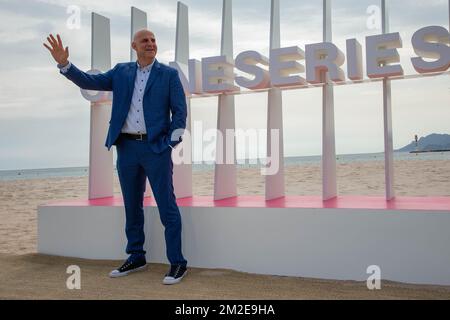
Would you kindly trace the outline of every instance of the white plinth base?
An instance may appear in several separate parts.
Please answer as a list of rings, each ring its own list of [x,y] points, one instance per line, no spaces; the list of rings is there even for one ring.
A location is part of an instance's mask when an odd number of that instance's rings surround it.
[[[314,208],[311,197],[296,198],[304,207],[293,207],[293,202],[264,202],[263,197],[248,197],[221,204],[208,198],[179,201],[183,225],[183,252],[191,267],[224,268],[253,273],[330,279],[366,281],[369,276],[366,272],[368,265],[380,266],[382,279],[411,283],[450,285],[450,207],[448,197],[440,210],[369,208],[345,208],[344,201],[336,201],[331,205],[325,205]],[[126,242],[124,230],[124,210],[119,198],[102,202],[69,202],[38,207],[38,253],[93,259],[124,259]],[[149,262],[167,263],[163,230],[156,205],[146,198],[145,213],[145,225],[147,258]],[[374,198],[366,198],[373,201],[367,207],[374,207]],[[361,196],[358,201],[363,202]]]

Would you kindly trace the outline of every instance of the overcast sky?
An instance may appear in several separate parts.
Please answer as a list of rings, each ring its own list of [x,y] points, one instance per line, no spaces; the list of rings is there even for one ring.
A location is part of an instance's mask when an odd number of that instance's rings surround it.
[[[147,12],[149,27],[155,32],[159,46],[158,59],[164,63],[174,60],[176,13],[177,3],[173,0],[118,1],[96,0],[0,0],[0,170],[14,169],[88,166],[89,116],[89,103],[81,97],[79,89],[60,75],[52,58],[42,44],[49,33],[59,33],[70,50],[70,60],[84,71],[90,69],[90,38],[91,26],[90,15],[93,11],[110,18],[111,29],[112,65],[129,60],[130,30],[130,7],[134,6]],[[424,136],[433,133],[450,133],[450,90],[449,75],[416,79],[392,81],[394,148],[399,148],[411,142],[415,135]],[[337,87],[335,91],[336,150],[338,154],[378,152],[383,151],[383,117],[381,82]],[[319,155],[321,151],[321,88],[286,91],[283,94],[285,156]],[[410,42],[413,32],[424,26],[439,25],[448,28],[449,20],[448,0],[390,0],[391,32],[400,32],[404,48],[400,50],[402,66],[407,74],[416,74],[409,60],[414,55]],[[270,0],[234,0],[233,8],[234,54],[250,49],[269,55]],[[281,46],[299,45],[302,49],[307,43],[322,42],[322,0],[281,0]],[[221,13],[222,0],[185,0],[189,8],[190,57],[199,59],[220,54]],[[380,5],[378,0],[333,0],[333,42],[345,52],[345,39],[355,37],[364,45],[364,36],[381,33],[380,29],[368,28],[367,22],[371,15],[366,10],[372,5]],[[266,127],[267,94],[262,94],[236,96],[236,126],[243,129]],[[201,98],[192,101],[192,121],[203,121],[203,129],[214,128],[217,120],[217,98]],[[66,24],[70,15],[66,8],[76,4],[81,10],[80,29],[69,29]],[[200,154],[198,148],[194,153],[198,161]]]

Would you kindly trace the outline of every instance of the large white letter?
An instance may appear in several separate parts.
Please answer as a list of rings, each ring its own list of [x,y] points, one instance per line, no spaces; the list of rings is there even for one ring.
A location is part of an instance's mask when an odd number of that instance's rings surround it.
[[[344,81],[346,76],[340,66],[342,66],[345,60],[344,54],[333,44],[328,42],[306,45],[306,78],[309,83],[315,84],[324,83],[326,79],[321,75],[327,71],[331,80],[335,82]]]
[[[366,37],[366,54],[367,74],[369,78],[380,78],[403,75],[403,70],[401,65],[390,65],[390,63],[400,62],[400,57],[396,48],[402,48],[402,41],[399,33],[388,33],[390,34],[385,34],[370,36]]]
[[[296,60],[304,59],[304,51],[296,46],[291,47],[271,49],[270,53],[270,72],[271,84],[276,87],[301,85],[305,84],[305,80],[303,77],[296,75],[291,75],[293,74],[300,73],[304,71],[304,66],[297,62]]]
[[[85,99],[91,102],[111,102],[113,97],[112,92],[113,91],[100,91],[81,89],[80,87],[81,94]],[[103,73],[99,70],[95,69],[92,69],[86,72],[86,73],[91,75],[95,75]]]
[[[204,92],[211,93],[220,93],[234,91],[239,91],[240,87],[234,86],[234,62],[226,56],[217,56],[213,57],[202,58],[202,80],[203,88]]]
[[[178,70],[180,80],[183,86],[186,95],[198,94],[202,94],[202,86],[201,67],[201,62],[195,59],[190,59],[188,62],[188,67],[184,64],[177,62],[170,62],[169,65],[174,68]]]
[[[448,45],[450,42],[450,33],[445,28],[438,26],[428,26],[430,27],[425,27],[415,32],[412,38],[412,43],[415,53],[419,56],[411,59],[413,65],[416,71],[420,73],[437,72],[446,71],[450,66],[450,48]],[[422,58],[439,59],[435,61],[426,61]]]
[[[362,47],[360,43],[355,39],[348,39],[346,42],[347,64],[347,75],[349,79],[354,80],[363,80],[362,59]]]
[[[269,72],[257,66],[257,64],[261,64],[266,66],[270,65],[269,64],[268,58],[255,51],[246,51],[241,53],[237,56],[235,60],[235,64],[237,69],[252,75],[254,76],[254,80],[250,80],[244,77],[240,76],[236,77],[235,82],[240,86],[250,89],[261,89],[269,87],[270,83],[270,79]]]

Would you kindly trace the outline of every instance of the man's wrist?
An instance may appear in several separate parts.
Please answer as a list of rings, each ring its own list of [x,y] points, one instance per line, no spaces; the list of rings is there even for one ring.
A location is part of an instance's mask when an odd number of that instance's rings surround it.
[[[69,61],[68,60],[64,61],[66,62],[60,63],[57,64],[58,68],[62,68],[67,66],[69,63]]]
[[[57,66],[60,70],[62,73],[66,73],[68,69],[69,69],[71,65],[70,61],[66,61],[68,62],[64,64],[58,64]]]

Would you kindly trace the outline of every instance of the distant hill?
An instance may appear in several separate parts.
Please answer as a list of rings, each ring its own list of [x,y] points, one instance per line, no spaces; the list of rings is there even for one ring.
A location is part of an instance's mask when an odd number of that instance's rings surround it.
[[[413,141],[409,144],[399,149],[395,150],[400,152],[421,151],[444,150],[450,150],[450,134],[438,134],[434,133],[425,137],[421,137],[418,141],[417,146],[415,141]]]

